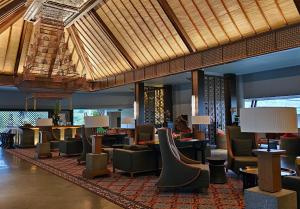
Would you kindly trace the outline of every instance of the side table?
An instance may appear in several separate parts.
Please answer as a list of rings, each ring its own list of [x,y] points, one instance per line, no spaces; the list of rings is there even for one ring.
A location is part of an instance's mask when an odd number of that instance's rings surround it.
[[[89,178],[93,178],[97,176],[108,175],[110,174],[110,171],[107,169],[108,155],[107,153],[102,153],[96,154],[92,153],[88,153],[86,156],[86,167],[83,171],[82,173],[83,177]]]
[[[210,175],[210,183],[217,184],[223,184],[227,183],[227,179],[225,171],[225,166],[224,164],[226,160],[221,158],[213,157],[208,157],[207,159],[209,163]]]

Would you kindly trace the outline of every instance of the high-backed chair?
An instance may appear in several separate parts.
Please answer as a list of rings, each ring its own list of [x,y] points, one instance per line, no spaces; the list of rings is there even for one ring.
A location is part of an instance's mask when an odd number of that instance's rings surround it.
[[[179,152],[172,137],[171,130],[169,129],[159,129],[158,133],[161,153],[162,157],[162,170],[158,181],[156,185],[160,190],[171,190],[178,189],[186,191],[201,191],[206,192],[209,186],[209,171],[208,166],[200,163],[200,162],[189,159]]]
[[[280,139],[280,149],[285,150],[286,152],[286,154],[284,155],[295,158],[296,156],[300,156],[300,137],[283,137],[281,138]]]
[[[92,152],[92,141],[90,137],[92,134],[93,133],[91,128],[86,128],[83,126],[81,127],[82,139],[82,152],[79,158],[77,159],[78,163],[85,162],[86,160],[86,154]]]
[[[148,142],[154,141],[155,137],[155,129],[154,125],[150,125],[146,124],[148,125],[140,125],[136,127],[135,136],[135,143],[138,144],[146,144]]]
[[[282,186],[285,190],[286,189],[292,190],[297,192],[297,195],[298,209],[300,209],[300,203],[299,205],[300,199],[300,172],[300,157],[297,157],[296,160],[295,165],[297,173],[297,176],[284,176],[282,179]]]
[[[36,146],[34,144],[34,130],[31,129],[26,127],[21,127],[22,131],[22,133],[19,144],[17,146],[21,148],[28,148]]]
[[[238,174],[240,168],[244,168],[247,166],[257,166],[257,159],[258,158],[253,155],[252,150],[257,148],[257,145],[255,139],[255,134],[253,133],[249,133],[241,132],[241,131],[240,127],[236,126],[227,126],[226,129],[227,148],[228,152],[227,151],[228,156],[227,163],[227,168],[233,171]]]

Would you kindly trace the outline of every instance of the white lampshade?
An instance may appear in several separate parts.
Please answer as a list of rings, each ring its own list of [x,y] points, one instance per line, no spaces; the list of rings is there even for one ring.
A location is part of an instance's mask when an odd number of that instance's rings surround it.
[[[124,119],[123,117],[122,124],[132,124],[134,121],[134,119],[130,117],[125,117]]]
[[[84,123],[86,128],[92,128],[105,127],[109,127],[109,117],[107,116],[85,116],[84,119]]]
[[[265,133],[298,133],[297,117],[296,108],[288,107],[258,107],[254,108],[240,108],[240,124],[242,132]]]
[[[41,119],[37,119],[36,122],[36,126],[53,126],[53,122],[52,118],[39,118]]]
[[[210,121],[210,116],[192,116],[192,124],[208,124],[212,123]]]

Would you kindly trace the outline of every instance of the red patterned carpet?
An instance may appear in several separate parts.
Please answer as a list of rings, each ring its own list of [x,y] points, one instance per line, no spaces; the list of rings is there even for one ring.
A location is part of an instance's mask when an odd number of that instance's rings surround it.
[[[107,199],[125,208],[141,208],[186,209],[239,209],[244,208],[243,194],[242,189],[242,182],[236,178],[228,176],[228,183],[223,185],[211,184],[207,195],[194,193],[190,194],[182,193],[159,193],[154,186],[158,178],[153,175],[138,176],[133,178],[117,173],[113,174],[109,177],[99,177],[89,181],[81,176],[84,165],[77,165],[76,157],[60,157],[57,153],[53,153],[54,157],[50,159],[42,159],[38,160],[34,159],[34,149],[15,149],[13,150],[6,150],[15,156],[25,160],[72,182],[97,194],[102,197]]]

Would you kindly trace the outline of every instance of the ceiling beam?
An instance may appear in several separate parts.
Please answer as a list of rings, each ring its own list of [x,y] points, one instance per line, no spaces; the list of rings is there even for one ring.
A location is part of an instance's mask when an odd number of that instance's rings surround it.
[[[93,0],[91,1],[90,1],[85,5],[83,7],[71,20],[67,22],[66,27],[69,27],[77,20],[91,10],[95,7],[100,5],[104,3],[105,3],[106,0]]]
[[[73,42],[75,46],[78,51],[79,55],[79,57],[81,57],[85,67],[87,68],[87,73],[91,73],[90,74],[93,79],[95,78],[93,77],[95,73],[94,72],[93,67],[90,61],[86,51],[85,50],[78,34],[76,27],[73,25],[66,30],[69,32],[71,39]]]
[[[299,14],[300,14],[300,0],[294,0],[294,2]]]
[[[4,21],[0,24],[0,35],[3,32],[18,20],[25,14],[27,8],[24,6],[23,6],[20,8]]]
[[[12,10],[25,5],[26,1],[27,0],[15,0],[13,1],[7,5],[1,8],[0,11],[0,17],[6,16],[4,15]]]
[[[29,23],[28,22],[24,20],[23,23],[22,31],[21,33],[21,37],[18,48],[16,60],[14,68],[14,75],[17,76],[20,62],[21,57],[23,49],[24,41],[26,36],[26,32],[28,28],[27,28]]]
[[[137,65],[125,49],[112,32],[104,22],[98,14],[95,9],[92,9],[90,13],[89,13],[94,19],[102,28],[106,34],[110,39],[119,51],[127,61],[133,69],[137,69],[138,67]]]
[[[190,53],[196,52],[196,48],[192,41],[184,29],[174,12],[168,3],[167,0],[158,0],[159,3],[161,7],[165,13],[182,40],[188,49]]]

